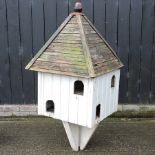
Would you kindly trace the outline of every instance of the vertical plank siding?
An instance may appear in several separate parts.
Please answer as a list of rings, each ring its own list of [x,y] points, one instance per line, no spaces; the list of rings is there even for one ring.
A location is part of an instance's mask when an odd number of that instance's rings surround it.
[[[19,9],[19,1],[17,0],[6,0],[7,13],[8,27],[8,41],[9,47],[10,67],[10,73],[12,97],[12,103],[14,104],[19,103],[23,103],[24,101],[23,84],[22,65],[22,60],[21,55],[22,57],[21,48],[21,32],[20,28]],[[0,51],[3,52],[5,51]],[[1,90],[4,91],[6,90]]]
[[[129,43],[130,38],[129,31],[130,18],[129,20],[130,10],[130,0],[119,0],[118,20],[118,35],[117,39],[118,45],[117,50],[118,48],[118,55],[122,61],[125,66],[125,67],[122,68],[121,72],[121,76],[120,81],[121,81],[120,85],[120,89],[122,93],[120,95],[120,102],[128,102],[128,77],[129,71],[128,67],[129,60],[128,62],[129,57],[130,41]]]
[[[118,54],[125,66],[122,70],[121,73],[119,100],[122,103],[148,103],[152,104],[155,103],[155,27],[155,0],[83,0],[83,6],[84,12],[112,47]],[[0,0],[0,104],[32,104],[37,103],[37,74],[32,72],[26,71],[24,68],[28,62],[36,53],[48,39],[73,9],[74,4],[76,0]]]
[[[141,40],[142,24],[141,26],[142,20],[142,0],[131,0],[130,7],[130,23],[129,27],[130,37],[130,44],[129,61],[129,67],[128,92],[128,101],[131,103],[135,103],[139,102],[140,96],[139,92],[140,82],[140,75],[141,53]]]
[[[117,43],[118,45],[118,13],[119,9],[118,5],[119,1],[117,0],[106,0],[106,35],[105,33],[106,39],[113,49],[117,52],[117,47],[118,49]]]
[[[20,33],[21,41],[20,46],[19,53],[21,56],[21,65],[22,69],[23,85],[23,93],[24,103],[34,103],[35,85],[34,73],[31,73],[24,69],[24,68],[27,63],[33,56],[32,39],[33,39],[31,34],[32,30],[31,15],[31,2],[30,0],[24,1],[26,0],[20,0],[19,3],[19,11],[20,29]]]
[[[95,26],[105,39],[106,35],[105,37],[106,27],[106,0],[96,0],[98,1],[94,1],[94,24]]]
[[[143,1],[143,14],[142,27],[142,31],[141,46],[142,44],[141,51],[141,59],[140,82],[140,102],[149,103],[150,97],[150,90],[151,72],[151,65],[152,55],[153,37],[153,33],[154,27],[153,29],[154,23],[154,0],[146,0],[148,1]]]
[[[11,101],[11,93],[10,70],[10,61],[8,45],[8,32],[7,15],[7,11],[6,4],[5,0],[1,0],[0,3],[0,52],[1,50],[0,55],[0,104],[6,103],[10,103]]]

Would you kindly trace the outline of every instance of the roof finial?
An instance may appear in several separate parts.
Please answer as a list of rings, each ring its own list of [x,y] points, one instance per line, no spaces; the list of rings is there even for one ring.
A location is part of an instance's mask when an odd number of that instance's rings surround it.
[[[77,12],[81,13],[82,11],[82,4],[81,0],[77,0],[77,2],[76,2],[74,7],[74,11]]]

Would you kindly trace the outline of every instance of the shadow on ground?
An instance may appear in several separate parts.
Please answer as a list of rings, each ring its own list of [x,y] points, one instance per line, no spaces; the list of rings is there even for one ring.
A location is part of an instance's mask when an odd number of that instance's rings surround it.
[[[127,154],[132,155],[138,155],[138,154],[142,155],[146,154],[153,155],[155,154],[155,121],[153,118],[149,119],[121,119],[113,118],[107,119],[101,123],[89,143],[87,147],[84,151],[77,152],[73,152],[70,147],[63,127],[60,121],[47,118],[34,117],[30,118],[24,118],[19,117],[15,118],[0,118],[0,155],[103,155],[101,154],[109,155],[113,154],[117,155],[122,155]]]

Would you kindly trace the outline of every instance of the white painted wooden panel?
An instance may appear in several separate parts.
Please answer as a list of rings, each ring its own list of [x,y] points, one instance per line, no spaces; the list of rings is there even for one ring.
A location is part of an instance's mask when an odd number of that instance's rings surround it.
[[[42,92],[43,96],[42,103],[42,108],[45,116],[52,117],[54,116],[54,113],[48,112],[46,110],[46,103],[48,100],[52,100],[53,101],[52,95],[53,91],[53,88],[51,87],[53,84],[53,76],[51,76],[51,74],[42,73],[42,77],[43,81],[42,86]]]
[[[42,92],[43,88],[42,86],[43,82],[42,77],[42,73],[38,72],[38,113],[39,115],[43,115],[44,114],[43,110],[43,106],[42,102],[43,96]]]
[[[71,123],[77,124],[91,128],[92,127],[97,123],[99,122],[117,110],[118,98],[119,80],[120,72],[119,70],[103,75],[96,78],[89,79],[79,78],[67,76],[51,74],[42,73],[38,73],[38,112],[39,114],[60,119],[64,121],[67,121]],[[79,80],[83,81],[84,87],[84,96],[80,95],[74,94],[74,81]],[[55,112],[53,113],[50,112],[46,112],[46,101],[48,100],[52,100],[55,104]],[[101,106],[100,114],[100,118],[96,120],[96,107],[99,103]],[[116,88],[111,88],[111,79],[114,74],[116,76],[115,87]]]
[[[77,124],[78,122],[78,101],[79,103],[78,99],[79,100],[77,95],[74,95],[74,82],[79,79],[72,77],[70,77],[70,95],[69,110],[69,122]]]
[[[68,76],[64,77],[66,76],[62,77],[61,78],[61,97],[60,95],[61,99],[61,119],[64,121],[68,121],[69,119],[69,107],[70,93],[70,81]]]
[[[94,86],[93,79],[89,79],[88,82],[88,90],[87,105],[87,117],[86,115],[87,119],[87,127],[91,128],[92,127],[92,123],[93,111],[93,96],[94,90],[93,92]]]
[[[108,106],[107,112],[107,116],[109,116],[112,112],[111,108],[112,110],[112,102],[111,89],[111,77],[113,73],[114,75],[114,72],[111,73],[108,73],[108,78],[107,76],[108,80],[107,78],[107,85],[108,83],[107,87],[107,91],[108,95],[106,96],[108,97],[107,101],[108,99],[107,104],[107,108]]]
[[[100,91],[100,95],[101,99],[100,98],[101,102],[101,115],[100,113],[101,117],[100,115],[101,120],[105,118],[106,116],[106,107],[107,99],[106,101],[107,97],[107,90],[106,92],[107,88],[106,90],[107,86],[107,81],[106,83],[107,79],[107,76],[104,77],[106,78],[101,77]]]
[[[98,123],[99,122],[105,118],[110,115],[117,110],[118,100],[118,96],[119,82],[120,70],[116,70],[116,71],[111,72],[104,75],[98,77],[94,79],[94,88],[93,103],[92,124]],[[100,118],[101,119],[96,119],[96,107],[99,103],[101,105]],[[114,74],[116,79],[115,82],[115,87],[113,88],[111,88],[111,79]]]
[[[55,104],[55,108],[54,117],[58,119],[60,118],[61,106],[61,100],[60,102],[61,98],[60,91],[61,93],[60,89],[61,83],[60,85],[61,80],[61,76],[59,75],[57,75],[53,74],[53,82],[51,87],[53,88],[53,91],[51,95],[53,100]]]
[[[118,103],[119,91],[119,87],[120,75],[120,71],[119,69],[116,75],[116,86],[115,93],[115,97],[114,102],[115,100],[114,105],[114,111],[117,111]]]
[[[89,90],[88,84],[88,80],[86,79],[77,79],[83,82],[84,86],[84,91],[83,95],[76,95],[78,99],[78,124],[84,126],[88,125],[87,124],[87,113],[88,101],[87,103],[88,99],[88,88]]]

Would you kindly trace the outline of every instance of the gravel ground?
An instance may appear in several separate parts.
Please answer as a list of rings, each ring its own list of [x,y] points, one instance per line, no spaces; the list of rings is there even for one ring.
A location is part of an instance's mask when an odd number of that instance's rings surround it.
[[[103,121],[99,126],[89,143],[87,147],[84,151],[76,152],[72,151],[67,138],[61,121],[55,120],[50,118],[34,117],[25,118],[21,117],[15,117],[13,118],[0,118],[0,155],[127,155],[155,155],[155,119],[152,118],[148,119],[138,119],[116,118],[109,118]]]

